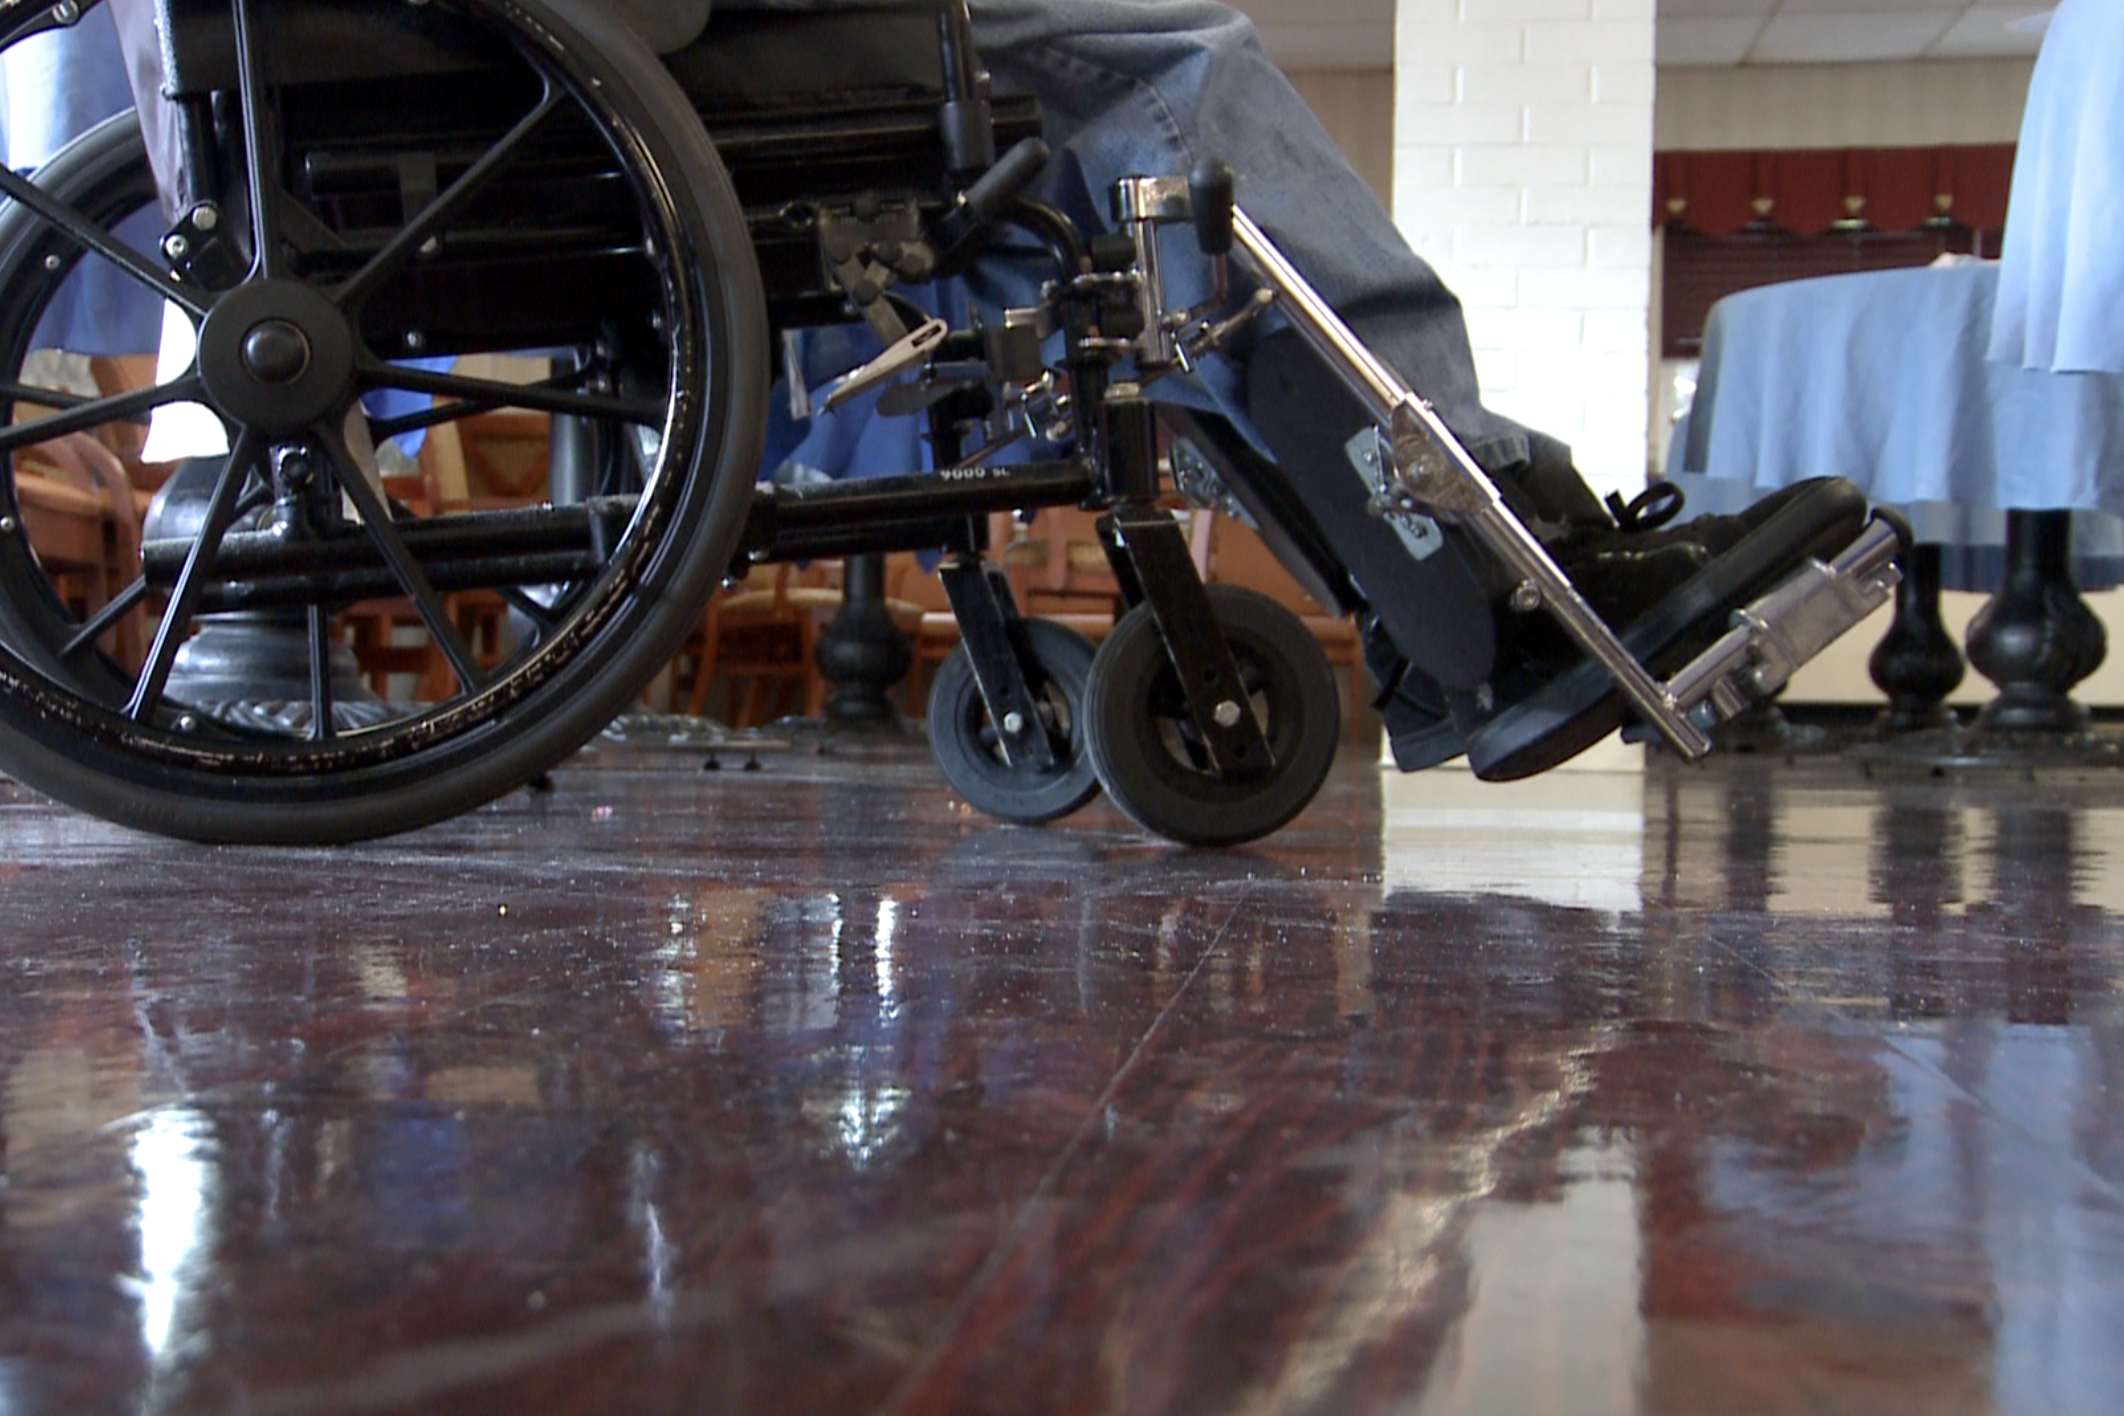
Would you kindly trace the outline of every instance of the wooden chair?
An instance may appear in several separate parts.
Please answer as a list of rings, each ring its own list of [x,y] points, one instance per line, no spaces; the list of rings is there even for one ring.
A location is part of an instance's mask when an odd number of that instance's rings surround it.
[[[823,703],[823,687],[814,663],[820,607],[839,603],[839,595],[812,581],[794,564],[755,567],[739,583],[719,589],[703,614],[699,627],[674,659],[672,689],[674,704],[683,690],[683,711],[694,717],[707,714],[714,683],[721,678],[729,685],[728,718],[733,728],[755,727],[785,713],[792,688],[806,712]]]
[[[372,690],[387,699],[410,678],[410,696],[414,701],[440,702],[456,691],[457,675],[410,598],[400,597],[360,603],[341,613],[340,626]],[[431,429],[412,472],[382,476],[384,495],[420,517],[471,506],[462,461],[463,436],[458,425],[445,423]],[[446,592],[441,598],[447,614],[479,665],[490,669],[508,656],[512,642],[507,603],[498,592],[484,590]]]
[[[550,482],[551,420],[548,414],[513,410],[497,410],[469,416],[452,425],[463,467],[462,485],[468,501],[519,504],[542,499]]]
[[[920,611],[910,638],[914,658],[906,682],[906,711],[911,718],[926,716],[927,687],[935,668],[946,659],[959,642],[958,626],[938,573],[923,567],[915,553],[902,552],[888,559],[887,581],[889,594]]]
[[[1012,523],[1012,536],[994,551],[1010,578],[1022,612],[1056,619],[1095,640],[1103,639],[1125,607],[1119,587],[1095,528],[1100,513],[1068,507],[1043,509],[1029,524]],[[1178,512],[1185,522],[1190,554],[1198,573],[1207,578],[1215,516],[1194,508]]]
[[[118,457],[137,493],[144,497],[153,495],[174,470],[175,463],[149,463],[140,456],[148,431],[144,420],[138,424],[115,422],[99,426],[92,435]],[[99,391],[106,396],[136,391],[155,384],[156,355],[148,354],[120,356],[92,356],[88,361],[90,374]]]
[[[100,441],[78,434],[27,448],[15,456],[14,483],[16,501],[30,545],[71,610],[85,618],[100,609],[140,575],[140,550],[147,495],[137,489],[122,459]],[[143,611],[136,609],[118,620],[104,644],[113,657],[129,668],[138,668],[144,657]]]
[[[827,682],[817,669],[816,652],[821,635],[843,604],[840,560],[821,560],[804,565],[784,564],[755,567],[740,581],[719,591],[670,665],[668,703],[692,716],[709,712],[718,680],[727,684],[726,710],[732,727],[754,727],[790,711],[793,689],[797,708],[813,719],[825,712]],[[924,619],[923,607],[900,598],[899,589],[909,571],[920,572],[912,556],[888,558],[886,607],[900,631],[916,642]],[[653,702],[653,690],[643,694],[644,702]]]

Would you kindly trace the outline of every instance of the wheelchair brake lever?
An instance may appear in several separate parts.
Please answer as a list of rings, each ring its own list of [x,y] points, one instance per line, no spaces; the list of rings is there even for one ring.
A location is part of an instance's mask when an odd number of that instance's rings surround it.
[[[943,320],[932,317],[887,346],[879,355],[834,383],[820,405],[824,412],[831,412],[865,391],[895,377],[927,360],[948,334],[950,328]]]

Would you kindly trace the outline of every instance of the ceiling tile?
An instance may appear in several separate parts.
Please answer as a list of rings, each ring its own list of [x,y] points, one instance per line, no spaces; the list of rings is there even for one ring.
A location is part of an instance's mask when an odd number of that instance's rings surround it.
[[[1663,19],[1658,24],[1655,34],[1656,63],[1665,66],[1702,66],[1737,65],[1746,58],[1763,26],[1761,18]]]
[[[1914,58],[1926,54],[1948,29],[1952,15],[1938,9],[1930,13],[1875,14],[1780,14],[1769,22],[1748,58],[1754,63],[1793,63],[1883,61]]]
[[[2012,12],[1973,10],[1951,29],[1928,53],[1928,58],[2027,57],[2037,53],[2042,37],[2038,32],[2009,29],[2005,22]]]

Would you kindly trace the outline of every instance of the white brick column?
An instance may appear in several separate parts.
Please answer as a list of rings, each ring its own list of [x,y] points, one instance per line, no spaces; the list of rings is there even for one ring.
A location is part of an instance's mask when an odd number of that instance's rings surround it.
[[[1598,489],[1634,491],[1643,484],[1648,412],[1651,245],[1650,228],[1656,0],[1397,0],[1394,215],[1403,232],[1463,299],[1486,404],[1572,444],[1579,466]]]

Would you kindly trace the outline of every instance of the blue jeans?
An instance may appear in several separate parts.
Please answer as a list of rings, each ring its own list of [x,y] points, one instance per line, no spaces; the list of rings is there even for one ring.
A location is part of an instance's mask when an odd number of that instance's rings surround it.
[[[1043,180],[1043,196],[1090,230],[1107,229],[1111,185],[1125,176],[1182,174],[1203,159],[1220,159],[1236,170],[1241,204],[1364,340],[1424,396],[1484,466],[1496,470],[1526,461],[1568,463],[1568,449],[1482,407],[1460,302],[1407,243],[1301,98],[1262,50],[1251,21],[1215,0],[971,0],[977,45],[1000,90],[1030,92],[1042,106],[1055,156]],[[1221,361],[1204,370],[1199,392],[1242,427],[1251,428],[1242,373]],[[1207,264],[1176,262],[1170,286],[1176,304],[1192,304],[1207,296]],[[830,9],[835,0],[715,0],[718,9]],[[988,292],[1003,299],[1028,294],[996,281]]]

